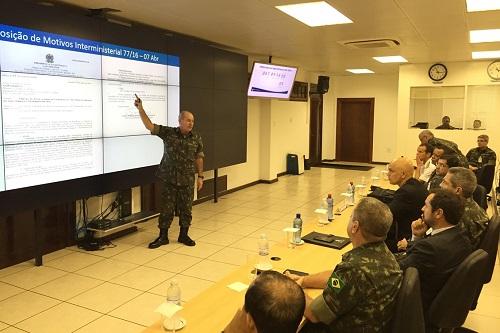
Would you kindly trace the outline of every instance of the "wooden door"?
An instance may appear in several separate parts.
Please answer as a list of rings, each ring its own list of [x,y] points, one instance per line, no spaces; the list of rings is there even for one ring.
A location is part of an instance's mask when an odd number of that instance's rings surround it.
[[[322,132],[323,104],[323,95],[314,93],[310,95],[310,118],[309,155],[310,165],[317,165],[321,163],[322,157]]]
[[[339,98],[337,101],[337,115],[336,138],[336,161],[363,162],[372,163],[373,138],[374,98]]]

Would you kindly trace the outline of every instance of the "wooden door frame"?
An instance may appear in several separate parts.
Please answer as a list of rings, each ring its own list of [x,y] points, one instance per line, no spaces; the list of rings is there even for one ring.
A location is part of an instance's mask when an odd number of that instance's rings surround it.
[[[341,118],[342,110],[342,103],[347,102],[370,102],[369,119],[370,124],[368,136],[370,141],[369,154],[369,163],[373,162],[373,136],[374,114],[374,106],[375,98],[337,98],[337,108],[336,112],[337,116],[336,119],[336,145],[335,160],[341,160],[341,156],[337,155],[341,152],[342,140],[341,141],[342,134],[341,124],[342,116]]]
[[[316,143],[320,144],[317,148],[318,150],[319,156],[317,156],[319,160],[310,162],[316,162],[313,164],[321,164],[322,158],[322,136],[323,130],[322,132],[323,124],[323,95],[315,93],[310,93],[310,107],[309,130],[309,158],[311,161],[311,143],[312,145],[311,138],[312,134],[317,128],[318,132],[316,134],[317,138]],[[312,110],[313,102],[312,104],[313,95],[319,96],[319,106],[317,114],[318,123],[315,129],[313,126],[313,120],[312,122],[313,114],[313,108]]]

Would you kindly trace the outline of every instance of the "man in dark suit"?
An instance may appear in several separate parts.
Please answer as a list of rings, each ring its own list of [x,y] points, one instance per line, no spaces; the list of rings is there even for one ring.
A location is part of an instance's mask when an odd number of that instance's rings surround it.
[[[428,310],[433,300],[456,268],[473,250],[469,241],[460,232],[456,226],[460,220],[464,210],[463,200],[458,196],[445,190],[439,189],[433,193],[429,194],[422,209],[422,218],[412,222],[413,242],[405,254],[399,258],[400,267],[404,270],[408,267],[418,268],[421,285],[422,302],[424,311]]]
[[[398,158],[389,164],[388,173],[388,179],[391,184],[399,186],[399,188],[394,194],[394,198],[388,205],[393,215],[393,222],[390,230],[387,236],[386,243],[389,248],[392,252],[397,252],[397,243],[404,238],[409,239],[411,236],[411,223],[420,216],[420,212],[428,193],[424,185],[413,177],[413,164],[409,159],[403,158]]]

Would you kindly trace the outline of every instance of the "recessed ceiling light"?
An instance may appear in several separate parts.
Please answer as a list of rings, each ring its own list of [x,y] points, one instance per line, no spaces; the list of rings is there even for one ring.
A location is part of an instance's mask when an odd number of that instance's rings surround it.
[[[330,5],[324,1],[317,2],[303,3],[298,4],[275,6],[276,8],[309,26],[313,27],[329,25],[352,23],[352,21]]]
[[[367,74],[374,73],[374,72],[368,69],[347,69],[345,70],[354,74]]]
[[[468,33],[470,33],[470,43],[475,43],[492,42],[496,42],[500,41],[500,29],[489,29],[485,30],[472,30]]]
[[[403,63],[408,62],[404,57],[400,56],[386,56],[382,57],[372,57],[377,61],[383,63]]]
[[[500,50],[496,50],[494,51],[478,51],[472,52],[472,59],[487,59],[500,58]]]
[[[500,8],[500,0],[466,0],[467,10],[467,12],[488,11],[489,10],[499,10]]]

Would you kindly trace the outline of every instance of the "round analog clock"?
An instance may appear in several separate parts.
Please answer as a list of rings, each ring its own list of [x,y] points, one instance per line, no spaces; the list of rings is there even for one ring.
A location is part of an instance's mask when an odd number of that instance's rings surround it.
[[[496,60],[494,61],[488,65],[487,70],[487,72],[490,78],[494,80],[500,80],[500,60]]]
[[[443,64],[438,63],[434,64],[429,68],[428,73],[429,77],[434,81],[440,81],[444,79],[447,75],[447,69],[445,65]]]

